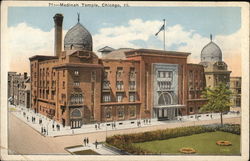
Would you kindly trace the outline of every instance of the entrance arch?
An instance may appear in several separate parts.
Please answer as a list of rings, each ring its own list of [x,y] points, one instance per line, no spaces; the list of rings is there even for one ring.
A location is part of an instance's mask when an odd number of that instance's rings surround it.
[[[159,97],[158,101],[158,105],[168,105],[172,104],[172,95],[170,93],[166,92],[162,93]]]

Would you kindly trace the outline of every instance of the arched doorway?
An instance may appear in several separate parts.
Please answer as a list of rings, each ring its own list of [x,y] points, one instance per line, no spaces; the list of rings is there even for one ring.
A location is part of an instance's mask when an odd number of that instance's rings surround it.
[[[158,105],[167,105],[172,104],[172,97],[170,93],[164,92],[166,93],[162,93],[159,97],[158,101]]]
[[[82,124],[82,114],[80,110],[79,109],[75,109],[73,110],[72,111],[70,115],[71,121],[71,123],[70,124],[72,129],[75,128],[80,128]]]

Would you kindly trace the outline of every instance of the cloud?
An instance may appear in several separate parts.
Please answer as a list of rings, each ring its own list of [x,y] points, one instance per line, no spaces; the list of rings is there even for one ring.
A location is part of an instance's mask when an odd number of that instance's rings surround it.
[[[132,19],[125,25],[100,28],[96,34],[93,34],[93,45],[95,53],[99,49],[105,46],[109,46],[115,48],[150,48],[162,50],[162,44],[163,38],[161,33],[156,37],[154,34],[159,30],[162,25],[162,21],[155,20],[153,21],[144,21],[140,19]],[[54,29],[52,29],[48,32],[43,31],[40,29],[32,27],[25,23],[21,23],[16,26],[9,28],[9,37],[8,42],[9,46],[11,70],[20,72],[29,71],[29,62],[28,58],[35,55],[53,55],[54,37]],[[201,36],[200,34],[193,30],[187,30],[179,24],[171,26],[167,25],[166,32],[166,49],[186,52],[190,52],[191,54],[188,59],[188,62],[193,63],[200,63],[200,54],[203,47],[210,42],[209,38]],[[232,71],[233,76],[241,76],[241,69],[238,64],[241,64],[241,47],[240,45],[241,35],[240,30],[230,35],[216,35],[213,40],[222,49],[224,60]],[[63,31],[64,35],[68,31]]]
[[[28,71],[29,73],[29,57],[31,57],[35,55],[51,55],[51,57],[54,53],[54,28],[52,29],[48,32],[42,31],[41,29],[32,27],[28,25],[25,23],[21,23],[16,26],[8,28],[8,46],[10,70],[20,72]],[[63,31],[64,35],[67,31]]]

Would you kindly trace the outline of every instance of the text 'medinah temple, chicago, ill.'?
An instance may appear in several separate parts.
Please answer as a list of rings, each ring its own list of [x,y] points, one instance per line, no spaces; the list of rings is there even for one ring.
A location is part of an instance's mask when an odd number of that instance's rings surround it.
[[[37,55],[30,58],[31,76],[31,107],[34,111],[42,114],[61,123],[65,126],[76,128],[88,123],[144,119],[150,119],[155,118],[161,120],[174,120],[180,115],[186,115],[198,113],[200,107],[207,101],[201,98],[201,93],[206,86],[214,86],[221,81],[229,83],[230,75],[230,71],[227,71],[227,66],[222,60],[222,53],[217,45],[212,41],[201,51],[201,64],[187,64],[187,57],[191,54],[186,52],[179,52],[145,49],[138,49],[122,48],[117,50],[107,47],[101,48],[102,58],[99,58],[92,50],[92,35],[80,23],[78,17],[78,23],[69,30],[64,39],[64,45],[62,48],[62,30],[63,14],[57,14],[54,16],[55,28],[55,51],[54,56],[45,56]]]

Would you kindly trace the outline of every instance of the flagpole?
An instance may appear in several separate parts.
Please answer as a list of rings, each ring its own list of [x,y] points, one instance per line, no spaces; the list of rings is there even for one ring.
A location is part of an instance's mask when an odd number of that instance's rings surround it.
[[[165,52],[165,26],[166,28],[165,23],[165,19],[163,19],[164,23],[164,33],[163,37],[164,36],[163,38],[164,42],[163,40],[164,45],[163,43],[164,50]]]

